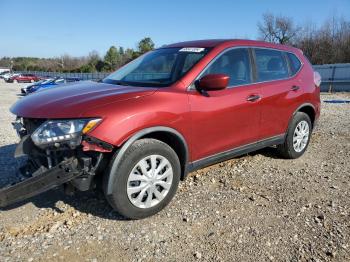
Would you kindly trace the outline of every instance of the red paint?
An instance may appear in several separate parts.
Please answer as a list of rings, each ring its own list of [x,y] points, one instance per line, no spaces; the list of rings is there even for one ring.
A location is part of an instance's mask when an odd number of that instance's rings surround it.
[[[91,144],[86,141],[82,141],[81,145],[83,146],[83,151],[93,151],[105,153],[110,152],[113,150],[109,150],[104,148],[100,146],[95,144]]]
[[[190,162],[216,153],[266,138],[282,134],[286,132],[288,124],[294,112],[302,105],[306,103],[310,104],[315,108],[316,120],[320,113],[320,105],[319,88],[315,86],[313,69],[300,50],[291,47],[263,42],[246,40],[209,40],[173,44],[168,47],[212,47],[211,51],[184,76],[179,81],[168,87],[157,88],[120,86],[91,82],[76,83],[60,88],[56,88],[30,95],[18,101],[10,110],[16,115],[31,118],[71,118],[100,117],[104,120],[88,135],[116,146],[120,146],[135,133],[147,127],[164,126],[176,129],[186,139],[190,152]],[[212,91],[207,91],[208,97],[195,90],[188,90],[189,86],[208,63],[224,50],[229,47],[249,47],[259,47],[272,48],[291,52],[298,56],[303,64],[302,70],[293,77],[285,80],[272,81],[264,83],[255,83],[238,87]],[[253,101],[247,101],[248,96],[259,95],[260,99]],[[300,86],[300,90],[292,91],[294,85]]]
[[[22,82],[36,82],[40,80],[41,80],[41,78],[37,76],[29,74],[25,74],[21,75],[12,77],[7,81],[10,82],[15,82],[13,81]]]
[[[199,88],[208,91],[217,90],[221,90],[226,88],[228,85],[230,77],[224,74],[209,74],[211,75],[207,75],[200,79],[200,80],[198,83]]]

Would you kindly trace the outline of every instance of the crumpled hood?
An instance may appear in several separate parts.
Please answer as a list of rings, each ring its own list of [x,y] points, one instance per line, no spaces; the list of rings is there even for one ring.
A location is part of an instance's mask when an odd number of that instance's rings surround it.
[[[39,91],[23,98],[16,102],[9,110],[15,115],[27,118],[44,118],[48,119],[69,118],[75,118],[84,116],[84,112],[89,109],[90,113],[92,108],[102,106],[108,104],[149,95],[155,92],[156,88],[135,87],[127,86],[121,86],[103,83],[99,83],[91,81],[84,81],[60,86],[47,90]]]

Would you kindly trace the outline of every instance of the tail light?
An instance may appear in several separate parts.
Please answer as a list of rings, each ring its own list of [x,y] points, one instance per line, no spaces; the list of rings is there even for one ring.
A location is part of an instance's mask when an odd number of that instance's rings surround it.
[[[317,87],[320,87],[321,83],[321,75],[316,71],[314,71],[314,82]]]

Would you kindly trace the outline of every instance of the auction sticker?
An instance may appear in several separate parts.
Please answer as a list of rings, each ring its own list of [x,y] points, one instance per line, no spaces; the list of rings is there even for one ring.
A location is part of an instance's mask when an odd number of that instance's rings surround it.
[[[180,49],[179,52],[192,52],[199,53],[205,50],[205,48],[190,47],[187,47]]]

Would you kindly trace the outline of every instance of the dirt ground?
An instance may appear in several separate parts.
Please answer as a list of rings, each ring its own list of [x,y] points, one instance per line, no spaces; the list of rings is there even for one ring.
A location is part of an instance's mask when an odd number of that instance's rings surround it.
[[[65,196],[61,189],[53,190],[6,209],[0,210],[0,261],[154,261],[158,259],[172,261],[350,261],[350,104],[322,103],[321,119],[305,155],[296,160],[281,160],[272,147],[206,168],[190,174],[189,178],[183,182],[169,207],[153,217],[137,221],[124,220],[109,207],[102,194],[97,192],[79,193],[72,197]],[[18,139],[11,125],[14,116],[9,113],[9,107],[19,98],[20,84],[6,84],[0,80],[0,187],[17,180],[16,171],[20,164],[12,157]],[[322,94],[322,100],[337,99],[350,100],[350,94]]]

